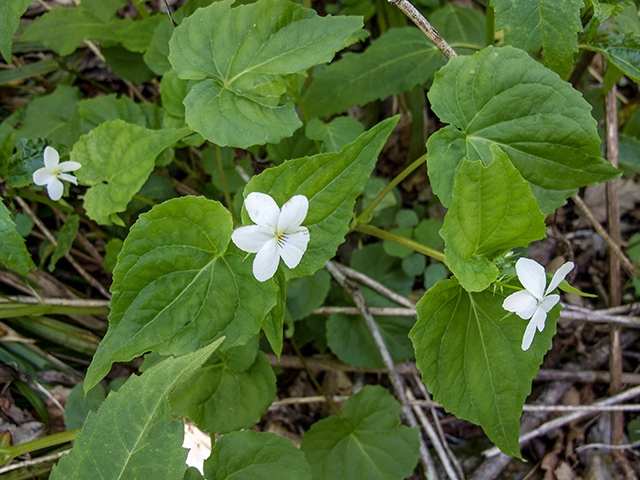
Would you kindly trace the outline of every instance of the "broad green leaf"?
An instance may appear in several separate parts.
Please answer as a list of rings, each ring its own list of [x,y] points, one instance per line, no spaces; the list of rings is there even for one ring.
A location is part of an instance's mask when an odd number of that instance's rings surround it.
[[[49,266],[49,271],[52,272],[55,268],[56,263],[59,260],[70,251],[77,232],[79,228],[79,215],[73,214],[68,216],[67,220],[61,228],[58,235],[56,248],[51,258]]]
[[[313,119],[306,125],[305,132],[308,139],[322,141],[322,147],[320,153],[338,152],[346,145],[356,140],[364,131],[364,126],[354,118],[349,116],[345,116],[335,118],[326,124],[318,119]]]
[[[445,57],[421,31],[412,27],[391,29],[372,42],[371,46],[362,54],[346,53],[342,55],[341,59],[316,73],[305,97],[307,108],[311,117],[323,117],[342,112],[355,105],[363,105],[372,101],[401,93],[427,81],[445,62]]]
[[[222,434],[250,427],[259,421],[276,397],[276,377],[265,354],[258,350],[258,340],[255,336],[255,341],[251,341],[246,345],[230,349],[220,354],[215,354],[187,381],[178,387],[171,395],[170,402],[174,415],[187,417],[196,423],[197,427],[209,433]]]
[[[312,275],[290,280],[287,284],[287,295],[286,302],[287,308],[293,320],[299,320],[305,318],[318,308],[322,306],[329,292],[331,277],[329,273],[324,269],[320,269]]]
[[[528,181],[543,213],[550,214],[580,187],[615,178],[621,173],[601,158],[595,120],[590,115],[590,106],[574,88],[520,50],[508,47],[498,49],[489,47],[469,57],[458,57],[451,60],[436,75],[433,86],[428,95],[433,110],[443,122],[451,124],[430,137],[427,143],[427,158],[428,170],[434,191],[446,207],[451,206],[453,182],[459,172],[464,158],[470,161],[482,160],[486,166],[493,160],[489,146],[494,143],[505,152],[524,179]]]
[[[207,139],[221,146],[247,147],[252,145],[278,142],[282,138],[290,136],[301,124],[292,101],[280,98],[285,89],[283,75],[304,71],[317,64],[330,61],[336,51],[343,48],[353,33],[361,28],[362,20],[356,17],[320,17],[313,11],[283,0],[265,0],[231,9],[232,0],[225,0],[200,9],[182,22],[171,38],[169,60],[181,79],[203,80],[193,88],[185,100],[186,120],[190,127]],[[272,87],[280,85],[280,93],[265,94],[263,87]]]
[[[472,162],[464,160],[454,185],[453,194],[453,201],[445,217],[444,226],[440,233],[445,242],[445,251],[448,266],[464,288],[471,292],[479,292],[490,286],[500,275],[499,268],[490,261],[500,251],[506,250],[544,238],[546,229],[545,216],[540,210],[528,184],[510,162],[508,156],[492,143],[490,147],[494,160],[486,168],[480,160]]]
[[[267,160],[277,165],[281,164],[285,160],[289,160],[313,155],[318,152],[317,148],[314,143],[305,136],[303,127],[294,132],[293,136],[282,139],[278,144],[266,144],[267,156]]]
[[[583,30],[580,17],[580,10],[583,5],[583,0],[564,0],[559,2],[555,0],[493,0],[492,4],[495,10],[497,29],[504,29],[505,37],[505,44],[520,48],[529,52],[538,51],[542,47],[546,65],[565,78],[571,73],[573,62],[573,55],[577,50],[577,34]]]
[[[610,37],[606,43],[599,43],[595,45],[581,45],[581,48],[601,53],[606,59],[617,67],[635,82],[640,82],[640,37],[633,34],[624,36],[620,35]]]
[[[161,81],[161,97],[163,106],[166,110],[166,114],[184,120],[185,112],[183,101],[186,96],[198,82],[194,80],[181,80],[174,71],[170,69],[163,77]]]
[[[0,2],[0,25],[2,25],[0,39],[0,52],[8,64],[12,63],[11,55],[13,42],[13,35],[18,28],[20,18],[31,4],[31,0],[9,0]]]
[[[41,138],[34,142],[30,140],[28,141],[23,139],[20,143],[20,146],[14,154],[8,159],[6,172],[4,178],[7,184],[15,188],[21,188],[33,184],[33,173],[44,166],[43,151],[47,145]]]
[[[312,480],[311,469],[303,453],[295,447],[291,441],[271,433],[256,432],[252,430],[229,433],[217,440],[209,458],[205,460],[204,469],[205,477],[210,480]]]
[[[620,5],[614,5],[606,3],[602,3],[598,0],[586,0],[582,13],[583,22],[585,18],[589,18],[589,22],[585,27],[585,34],[581,41],[586,42],[590,42],[596,34],[601,24],[610,17],[622,11],[623,7]]]
[[[285,315],[285,310],[287,297],[286,292],[286,282],[284,274],[282,270],[278,270],[274,277],[274,281],[278,286],[277,303],[265,318],[263,323],[262,328],[269,343],[273,351],[279,358],[283,347],[283,342]]]
[[[78,139],[80,135],[80,119],[76,102],[82,99],[82,94],[78,88],[59,85],[53,93],[36,98],[27,105],[25,117],[22,122],[22,126],[17,132],[16,139],[30,139],[45,138],[70,148]]]
[[[241,344],[259,332],[264,317],[275,306],[277,287],[271,280],[260,284],[253,276],[250,262],[244,262],[244,256],[226,252],[233,227],[231,215],[221,204],[201,197],[180,197],[156,206],[148,213],[142,215],[131,229],[114,269],[108,331],[97,351],[87,373],[85,389],[90,388],[107,374],[113,361],[127,361],[148,351],[158,352],[162,355],[177,355],[189,353],[222,336],[226,336],[225,349]]]
[[[302,438],[301,449],[305,454],[311,466],[314,480],[359,479],[401,480],[412,474],[419,458],[419,432],[417,428],[409,428],[399,423],[400,404],[391,396],[387,390],[379,386],[365,386],[360,392],[350,398],[343,406],[343,417],[331,416],[314,423]]]
[[[105,389],[100,384],[91,389],[85,396],[83,386],[83,382],[79,382],[71,391],[68,396],[65,406],[64,415],[65,425],[67,430],[71,430],[82,427],[90,411],[96,412],[104,401],[106,397]]]
[[[362,54],[344,53],[340,59],[314,75],[313,81],[306,95],[307,108],[312,117],[323,117],[342,112],[355,105],[361,105],[409,90],[415,86],[429,84],[434,74],[447,60],[424,34],[414,27],[392,28],[372,42],[370,47]],[[448,5],[432,14],[429,18],[434,27],[456,50],[459,55],[471,53],[474,51],[461,47],[477,44],[477,50],[484,46],[485,17],[477,10]]]
[[[363,191],[365,183],[369,179],[383,145],[398,121],[398,117],[393,117],[382,122],[363,134],[354,142],[344,147],[341,152],[322,154],[288,161],[277,167],[269,169],[251,179],[244,191],[244,198],[251,192],[256,191],[271,195],[280,207],[294,195],[304,194],[309,200],[309,209],[303,225],[309,229],[310,239],[307,249],[299,265],[292,270],[281,264],[288,278],[310,275],[324,266],[325,262],[333,257],[349,230],[349,223],[352,218],[356,199]],[[249,222],[248,216],[243,209],[243,220],[245,224]]]
[[[149,69],[143,61],[143,57],[141,53],[131,51],[119,45],[108,47],[102,47],[101,52],[105,58],[105,62],[112,72],[123,79],[128,80],[137,84],[143,84],[155,78],[155,74]]]
[[[99,18],[110,18],[115,16],[117,10],[125,7],[127,3],[126,0],[81,0],[81,7],[89,12]]]
[[[122,96],[119,98],[114,94],[88,99],[77,102],[79,114],[81,119],[82,133],[86,134],[101,124],[107,121],[119,119],[143,127],[147,127],[147,120],[142,110],[141,106],[137,104],[127,96]]]
[[[168,359],[156,365],[138,377],[134,375],[117,391],[110,394],[96,413],[90,412],[81,432],[77,435],[71,452],[62,458],[52,472],[51,480],[84,479],[94,478],[109,479],[138,478],[153,479],[181,480],[186,469],[185,463],[187,452],[181,448],[184,434],[182,420],[173,418],[170,411],[168,396],[175,387],[189,378],[207,359],[224,339],[220,339],[188,355]]]
[[[417,304],[418,320],[410,334],[416,353],[417,365],[422,373],[423,380],[435,400],[456,416],[482,426],[489,439],[508,455],[519,457],[519,421],[524,403],[545,353],[550,349],[560,309],[559,305],[549,312],[543,332],[537,332],[529,350],[523,351],[521,347],[523,335],[528,322],[501,308],[506,294],[489,291],[469,293],[460,286],[456,277],[440,282],[430,289]]]
[[[28,271],[36,267],[29,253],[26,248],[24,238],[17,233],[15,223],[13,222],[9,211],[1,201],[0,203],[0,261],[6,266],[15,270],[23,275],[27,275]]]
[[[107,225],[113,223],[125,225],[116,213],[125,211],[129,202],[140,189],[154,168],[156,157],[190,132],[188,128],[178,129],[151,130],[119,120],[115,120],[103,123],[82,138],[75,144],[71,154],[71,160],[79,162],[83,167],[76,172],[79,183],[90,186],[84,198],[84,206],[89,217],[101,224]]]

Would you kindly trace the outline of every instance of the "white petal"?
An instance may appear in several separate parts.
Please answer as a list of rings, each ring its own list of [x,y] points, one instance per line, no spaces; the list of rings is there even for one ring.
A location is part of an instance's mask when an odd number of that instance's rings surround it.
[[[50,179],[56,178],[52,174],[50,168],[44,167],[35,171],[33,175],[33,180],[36,185],[46,185],[52,180]]]
[[[280,210],[272,197],[266,194],[258,192],[252,192],[245,198],[245,207],[251,219],[255,224],[272,228],[274,231],[277,226],[280,213]]]
[[[266,243],[275,239],[275,232],[265,227],[254,225],[240,227],[233,231],[231,238],[235,245],[242,250],[251,253],[257,253]]]
[[[300,227],[293,233],[288,233],[278,246],[280,256],[288,267],[292,269],[298,265],[307,247],[310,238],[308,230],[304,227]]]
[[[543,299],[544,290],[546,285],[546,277],[544,268],[538,263],[533,260],[526,258],[520,258],[516,264],[516,269],[518,278],[526,290],[539,300]]]
[[[308,200],[304,195],[297,195],[293,197],[283,205],[278,222],[278,231],[285,231],[299,227],[304,220],[307,214],[309,205]]]
[[[538,306],[538,300],[534,297],[526,290],[522,290],[508,296],[503,303],[503,308],[508,311],[516,313],[521,318],[526,320],[532,317]]]
[[[44,156],[44,162],[45,166],[51,169],[55,169],[59,163],[59,154],[55,148],[49,146],[44,149],[43,158]]]
[[[544,329],[545,325],[547,316],[547,312],[542,308],[538,308],[534,314],[530,322],[530,325],[534,325],[541,333]]]
[[[62,182],[53,176],[47,185],[47,191],[49,196],[51,200],[58,201],[62,196],[64,188]]]
[[[60,173],[56,176],[59,180],[63,180],[70,181],[68,182],[75,184],[73,185],[77,185],[77,181],[76,177],[70,174]]]
[[[560,296],[556,294],[552,294],[545,297],[545,298],[541,303],[540,307],[546,312],[548,312],[559,302],[560,298]]]
[[[68,172],[77,170],[83,166],[79,163],[74,161],[67,161],[60,163],[58,166],[58,170],[62,172]]]
[[[532,320],[530,321],[526,328],[523,338],[522,345],[522,350],[527,351],[530,347],[532,343],[536,331],[536,327]]]
[[[253,265],[253,274],[258,281],[263,282],[273,277],[277,269],[279,261],[279,256],[277,250],[275,239],[273,241],[267,242],[263,247],[256,255]]]
[[[575,264],[572,262],[567,262],[561,266],[555,273],[547,289],[545,294],[547,295],[555,290],[558,286],[573,269]]]

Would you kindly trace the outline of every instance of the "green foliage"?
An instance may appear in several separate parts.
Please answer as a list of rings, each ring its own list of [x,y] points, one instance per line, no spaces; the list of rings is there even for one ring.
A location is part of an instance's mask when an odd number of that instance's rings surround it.
[[[208,480],[250,480],[270,480],[274,479],[285,480],[311,480],[311,470],[303,453],[299,450],[288,440],[271,433],[260,433],[250,430],[240,432],[235,432],[224,436],[218,440],[212,450],[211,455],[205,462],[204,470],[205,476]]]
[[[42,139],[38,139],[36,142],[23,140],[21,142],[20,148],[8,159],[6,172],[4,178],[7,184],[15,188],[20,188],[29,185],[33,183],[32,176],[35,171],[44,166],[43,151],[46,145]]]
[[[248,147],[255,144],[274,143],[285,137],[291,136],[301,123],[293,107],[293,102],[282,97],[287,87],[283,75],[301,72],[317,64],[329,61],[337,51],[343,48],[350,36],[363,25],[358,17],[320,17],[314,12],[283,0],[265,0],[231,9],[232,0],[226,0],[198,10],[178,27],[171,39],[169,60],[181,79],[203,80],[193,87],[185,99],[187,124],[205,138],[221,146]]]
[[[0,39],[0,52],[8,64],[12,63],[11,53],[13,42],[13,34],[18,28],[20,18],[32,2],[29,0],[14,0],[10,1],[4,1],[0,3],[0,25],[2,25]]]
[[[608,38],[606,42],[599,43],[595,45],[586,45],[582,48],[601,53],[606,59],[620,69],[621,71],[635,82],[640,82],[640,37],[636,35],[631,34],[629,35],[618,35]]]
[[[151,368],[139,377],[134,375],[116,392],[111,393],[104,402],[97,413],[89,412],[81,433],[76,436],[74,447],[68,456],[63,457],[52,472],[51,480],[90,478],[98,477],[105,479],[130,478],[151,478],[182,479],[185,469],[186,451],[180,448],[183,441],[183,423],[181,419],[174,419],[171,415],[168,396],[175,387],[189,378],[207,359],[224,339],[220,339],[188,355],[168,359]]]
[[[313,119],[306,125],[305,134],[310,140],[322,141],[322,147],[320,153],[335,152],[339,152],[346,145],[356,140],[364,131],[362,124],[352,117],[348,116],[334,118],[329,123],[325,123],[317,119]]]
[[[472,162],[464,160],[453,187],[453,201],[445,219],[441,235],[445,241],[448,266],[465,289],[470,292],[480,292],[489,287],[500,275],[499,268],[491,262],[491,257],[500,252],[543,238],[546,230],[545,217],[540,210],[528,184],[513,166],[504,152],[494,144],[490,145],[493,162],[485,167],[480,160]]]
[[[313,311],[322,306],[329,292],[331,277],[329,273],[324,269],[319,269],[312,275],[289,280],[286,287],[287,293],[287,308],[291,317],[294,321],[302,319],[310,315]]]
[[[9,210],[0,201],[0,262],[26,276],[28,271],[35,268],[34,264],[29,253],[26,248],[24,238],[16,232],[16,225],[12,220]]]
[[[524,179],[528,181],[543,213],[550,214],[581,186],[605,181],[619,176],[620,172],[600,157],[599,142],[594,119],[590,115],[590,107],[576,90],[520,50],[508,47],[498,49],[490,47],[470,57],[455,57],[437,74],[433,86],[428,95],[432,108],[442,121],[451,124],[432,135],[427,143],[427,165],[433,189],[445,206],[451,205],[454,180],[460,171],[464,158],[470,161],[482,160],[484,166],[492,162],[490,144],[496,144],[505,152]]]
[[[564,78],[570,74],[573,62],[573,55],[577,50],[577,33],[582,32],[582,25],[580,19],[580,10],[583,4],[583,0],[564,0],[560,2],[553,0],[493,0],[492,4],[495,10],[496,18],[496,28],[505,30],[505,44],[514,46],[530,52],[536,51],[542,48],[546,65]]]
[[[546,353],[551,347],[551,339],[555,332],[555,324],[561,310],[558,305],[548,314],[545,331],[537,333],[530,349],[523,352],[521,345],[527,322],[504,310],[501,305],[506,295],[488,290],[478,293],[470,293],[464,290],[456,278],[439,282],[427,292],[416,306],[418,321],[409,333],[416,352],[417,364],[423,379],[434,399],[456,416],[481,425],[489,438],[506,454],[519,457],[519,420],[524,402],[531,389],[531,383]]]
[[[226,336],[225,348],[243,344],[260,330],[263,319],[275,304],[276,285],[271,281],[260,283],[253,276],[250,262],[242,262],[244,257],[227,251],[233,226],[230,214],[221,204],[201,197],[182,197],[167,201],[141,216],[128,235],[114,271],[112,288],[113,296],[110,304],[109,329],[98,349],[85,379],[85,389],[90,388],[105,376],[113,362],[129,360],[148,351],[154,351],[164,355],[187,354],[210,343],[221,336]]]
[[[309,229],[310,240],[306,251],[299,265],[293,271],[283,266],[288,279],[311,274],[323,267],[326,261],[332,258],[349,230],[349,222],[352,217],[356,199],[363,191],[366,182],[371,174],[380,151],[398,120],[398,116],[382,121],[339,152],[323,154],[292,160],[252,178],[245,188],[244,197],[255,190],[272,196],[280,206],[295,195],[304,194],[309,201],[309,210],[303,225]],[[243,209],[243,219],[245,223],[250,219]]]
[[[411,474],[418,460],[419,436],[418,429],[400,425],[398,414],[401,406],[386,390],[379,386],[365,386],[360,392],[353,396],[343,405],[343,417],[331,416],[314,423],[302,439],[301,449],[305,454],[311,466],[314,480],[331,480],[341,478],[373,478],[387,480],[400,480]]]
[[[71,430],[82,427],[90,411],[97,412],[100,405],[104,402],[106,395],[104,388],[99,384],[94,387],[85,394],[84,393],[83,382],[79,382],[71,391],[68,396],[64,411],[65,425],[67,430]]]
[[[69,216],[60,230],[58,235],[56,248],[51,258],[49,266],[49,272],[53,271],[58,260],[67,254],[71,248],[77,232],[79,228],[79,216],[75,214]]]
[[[258,350],[258,340],[256,336],[245,345],[229,349],[224,352],[215,354],[188,380],[177,388],[169,398],[174,415],[187,417],[194,421],[199,428],[208,432],[220,434],[248,428],[257,423],[275,399],[276,393],[276,377],[264,353]]]
[[[129,202],[140,189],[154,168],[156,159],[162,151],[174,144],[179,140],[191,132],[187,129],[166,129],[155,131],[119,120],[105,122],[80,139],[75,145],[71,153],[71,160],[79,162],[83,167],[77,171],[77,177],[80,184],[91,186],[85,196],[84,203],[88,216],[97,222],[106,225],[113,223],[124,226],[124,223],[116,213],[125,211]]]

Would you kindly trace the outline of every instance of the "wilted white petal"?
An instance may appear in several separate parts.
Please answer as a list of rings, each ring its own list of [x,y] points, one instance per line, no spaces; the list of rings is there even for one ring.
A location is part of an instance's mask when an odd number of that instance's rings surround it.
[[[58,179],[63,180],[69,181],[75,185],[77,185],[77,180],[75,176],[68,174],[63,173],[59,173],[57,176]]]
[[[280,211],[274,199],[269,195],[258,192],[252,192],[245,198],[245,207],[249,216],[254,223],[262,226],[276,228],[278,224],[278,219],[280,215]]]
[[[52,176],[47,185],[47,191],[49,196],[51,200],[58,201],[62,196],[64,188],[62,182],[53,176]]]
[[[232,234],[231,238],[235,245],[242,250],[251,253],[257,253],[267,242],[275,240],[274,232],[266,227],[255,225],[246,226],[237,228]]]
[[[554,295],[549,295],[545,297],[543,301],[541,302],[540,307],[542,309],[546,312],[548,312],[559,302],[560,298],[560,296],[556,294],[552,294]]]
[[[34,172],[33,176],[33,180],[35,184],[40,186],[48,184],[54,177],[51,172],[48,168],[44,167],[39,169]]]
[[[47,146],[44,150],[43,155],[44,159],[44,163],[46,167],[52,170],[56,169],[59,163],[59,153],[53,147]]]
[[[279,245],[279,252],[280,256],[288,267],[292,269],[298,265],[307,247],[309,240],[309,235],[308,230],[304,227],[300,227],[293,233],[286,234],[286,237],[280,242],[282,246]]]
[[[508,296],[503,303],[503,308],[508,311],[516,313],[521,318],[526,320],[531,318],[538,306],[538,300],[526,290],[522,290]]]
[[[536,327],[534,323],[530,321],[526,328],[523,338],[522,343],[522,350],[525,351],[529,349],[532,343],[536,331]]]
[[[516,269],[518,278],[526,290],[539,300],[542,300],[546,284],[546,277],[544,268],[538,263],[533,260],[526,258],[520,258],[516,263]]]
[[[77,170],[83,166],[79,163],[74,161],[66,161],[61,163],[60,163],[57,168],[60,172],[68,172]]]
[[[296,195],[284,204],[281,211],[277,226],[279,231],[289,230],[290,229],[299,227],[306,217],[309,203],[307,198],[302,195]]]
[[[279,256],[277,250],[275,238],[265,244],[256,255],[253,264],[253,274],[258,281],[263,282],[273,277],[277,269],[279,261]]]
[[[567,262],[561,266],[555,273],[545,293],[547,295],[555,290],[558,286],[573,269],[575,264],[572,262]]]

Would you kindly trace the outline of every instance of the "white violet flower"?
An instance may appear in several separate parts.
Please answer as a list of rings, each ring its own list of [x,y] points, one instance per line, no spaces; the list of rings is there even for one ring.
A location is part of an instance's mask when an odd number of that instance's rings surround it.
[[[258,281],[263,282],[271,278],[276,271],[281,257],[287,266],[292,269],[298,265],[307,247],[309,240],[308,228],[300,226],[307,214],[309,202],[304,195],[295,195],[280,208],[272,197],[264,193],[252,192],[245,198],[245,207],[250,218],[256,224],[237,228],[232,235],[232,240],[237,247],[249,253],[257,253],[253,263],[253,273]]]
[[[521,347],[525,351],[529,349],[532,343],[536,330],[542,332],[545,326],[547,314],[560,300],[560,296],[552,293],[574,267],[574,262],[568,262],[562,265],[555,273],[548,287],[545,292],[546,278],[544,267],[535,261],[527,258],[520,258],[516,263],[516,270],[518,278],[525,289],[509,295],[503,302],[503,309],[515,313],[521,318],[526,320],[531,319],[525,331]]]
[[[52,200],[57,201],[61,198],[64,188],[61,180],[65,180],[77,185],[77,179],[72,175],[62,172],[70,172],[81,168],[81,164],[74,161],[66,161],[59,164],[59,153],[53,147],[47,146],[44,150],[44,163],[45,167],[41,168],[34,172],[33,176],[33,180],[35,184],[40,186],[47,185],[47,191],[49,196]]]

